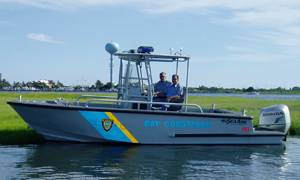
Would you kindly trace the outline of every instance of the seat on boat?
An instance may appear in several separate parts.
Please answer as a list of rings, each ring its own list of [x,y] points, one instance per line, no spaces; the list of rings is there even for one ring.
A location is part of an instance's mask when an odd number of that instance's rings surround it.
[[[148,105],[143,103],[141,104],[136,103],[132,103],[132,109],[147,109]]]
[[[166,105],[156,104],[154,103],[152,106],[152,110],[162,110],[173,111],[177,111],[181,110],[182,106],[183,105]],[[173,99],[168,103],[180,103],[180,104],[184,102],[185,98],[185,96],[186,88],[183,88],[183,95],[181,96],[177,99]],[[165,102],[168,102],[167,100],[168,99],[164,99],[161,98],[157,99],[153,99],[154,102],[163,102],[161,103]]]
[[[181,110],[182,106],[180,105],[169,105],[171,106],[167,108],[167,111],[177,111]],[[178,98],[180,99],[175,99],[170,101],[170,103],[183,103],[184,102],[184,98]]]
[[[160,103],[168,102],[166,97],[154,97],[153,100],[152,109],[155,110],[164,110],[164,108],[165,110],[164,105],[160,104],[155,104],[155,102]]]
[[[170,103],[183,103],[185,99],[186,89],[184,86],[183,91],[183,95],[179,97],[181,98],[171,100]],[[181,110],[182,106],[180,105],[169,105],[171,106],[167,108],[167,111],[177,111]]]

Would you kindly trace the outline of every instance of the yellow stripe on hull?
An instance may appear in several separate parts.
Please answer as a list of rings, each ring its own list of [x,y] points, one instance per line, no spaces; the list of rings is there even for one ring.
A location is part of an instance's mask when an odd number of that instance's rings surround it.
[[[126,128],[111,112],[105,112],[108,117],[113,120],[113,121],[116,125],[127,137],[132,143],[139,143],[138,141]]]

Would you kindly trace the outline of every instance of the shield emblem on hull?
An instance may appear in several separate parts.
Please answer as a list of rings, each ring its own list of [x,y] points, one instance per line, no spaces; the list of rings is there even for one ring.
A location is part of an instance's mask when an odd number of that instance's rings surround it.
[[[113,120],[111,119],[102,119],[102,125],[103,129],[107,132],[112,128],[113,124]]]

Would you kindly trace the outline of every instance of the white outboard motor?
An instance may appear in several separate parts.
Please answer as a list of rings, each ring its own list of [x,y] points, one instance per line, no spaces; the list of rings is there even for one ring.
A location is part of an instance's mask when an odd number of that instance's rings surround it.
[[[281,104],[283,105],[275,105],[263,108],[261,110],[259,122],[259,127],[257,128],[262,129],[275,131],[279,131],[285,133],[286,135],[291,125],[290,114],[288,107],[288,106]]]

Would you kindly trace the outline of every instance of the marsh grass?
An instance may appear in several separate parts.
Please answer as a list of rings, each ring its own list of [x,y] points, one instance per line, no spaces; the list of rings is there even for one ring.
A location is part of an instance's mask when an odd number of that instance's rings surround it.
[[[212,104],[216,104],[216,108],[231,110],[236,111],[241,111],[246,108],[246,114],[254,117],[254,124],[258,124],[259,115],[260,111],[261,108],[269,106],[276,104],[286,104],[289,108],[291,114],[291,118],[292,124],[289,133],[291,135],[300,135],[300,101],[298,100],[265,100],[251,99],[235,97],[207,97],[193,96],[189,98],[189,103],[193,103],[201,105],[202,107],[206,107],[211,108]]]
[[[247,110],[246,114],[254,117],[254,124],[258,123],[259,114],[261,108],[275,104],[287,104],[290,110],[292,122],[292,126],[290,130],[290,135],[300,135],[300,101],[293,100],[262,100],[250,99],[234,97],[209,97],[191,96],[189,99],[189,103],[193,103],[201,105],[202,107],[206,107],[210,108],[212,104],[216,104],[216,108],[238,111]],[[23,120],[6,102],[10,100],[15,100],[19,98],[20,93],[12,93],[0,92],[0,144],[31,144],[44,143],[43,138],[30,128],[28,126]],[[59,98],[63,98],[67,100],[73,100],[80,96],[80,94],[72,93],[45,93],[35,92],[33,93],[22,93],[22,99],[25,100],[51,100]]]
[[[43,138],[39,135],[27,125],[24,121],[6,102],[10,100],[14,100],[19,99],[20,93],[8,93],[0,92],[0,144],[36,144],[44,142]],[[81,95],[80,94],[66,93],[43,93],[37,92],[35,93],[21,93],[23,101],[24,100],[34,99],[39,100],[51,100],[59,98],[70,99],[74,99]]]

